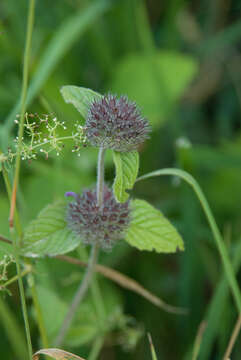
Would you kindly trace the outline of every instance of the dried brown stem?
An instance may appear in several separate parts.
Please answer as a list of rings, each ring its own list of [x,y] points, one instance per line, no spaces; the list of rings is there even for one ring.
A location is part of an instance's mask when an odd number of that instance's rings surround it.
[[[141,285],[137,282],[129,277],[115,270],[102,265],[97,264],[95,267],[95,271],[101,274],[107,278],[113,281],[122,287],[134,292],[140,295],[153,304],[162,309],[170,313],[185,315],[188,313],[188,310],[183,308],[175,307],[166,303],[161,299],[147,290]],[[88,264],[75,258],[64,255],[59,255],[55,258],[79,266],[84,267]]]
[[[230,357],[233,347],[238,336],[240,331],[241,325],[241,316],[240,314],[236,323],[233,331],[227,348],[224,355],[223,360],[228,360]]]
[[[2,235],[0,235],[0,241],[10,244],[12,244],[12,241],[6,238]]]

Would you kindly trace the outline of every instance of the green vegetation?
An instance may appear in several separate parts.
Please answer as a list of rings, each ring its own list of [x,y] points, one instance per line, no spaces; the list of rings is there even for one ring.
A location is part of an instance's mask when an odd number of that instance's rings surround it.
[[[0,5],[0,193],[0,352],[3,359],[31,360],[32,352],[40,350],[35,360],[50,356],[58,360],[71,359],[154,359],[214,360],[223,358],[237,360],[241,357],[240,325],[241,207],[241,84],[240,53],[241,24],[239,16],[241,8],[239,0],[223,1],[94,0],[30,1],[24,0],[3,0]],[[132,216],[125,240],[118,243],[111,252],[99,252],[96,269],[93,275],[94,262],[88,266],[90,248],[81,246],[81,240],[66,224],[66,200],[63,195],[69,191],[80,193],[88,187],[95,187],[98,150],[88,145],[85,135],[85,124],[89,103],[107,93],[125,95],[137,103],[152,127],[150,138],[137,150],[126,153],[105,150],[105,183],[113,188],[116,199],[122,203],[130,199]],[[88,293],[77,307],[70,328],[60,342],[59,335],[77,290],[85,276],[85,266],[89,269]],[[40,349],[57,347],[67,352]]]

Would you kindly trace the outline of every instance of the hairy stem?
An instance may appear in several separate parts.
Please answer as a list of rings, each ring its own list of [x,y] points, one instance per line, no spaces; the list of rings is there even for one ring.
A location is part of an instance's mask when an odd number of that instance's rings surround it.
[[[104,178],[104,163],[105,149],[101,148],[100,148],[98,156],[98,160],[97,175],[97,202],[98,206],[101,206],[103,202],[103,196]]]
[[[151,172],[137,179],[137,181],[143,180],[151,177],[165,175],[172,175],[177,176],[185,180],[192,187],[198,198],[200,202],[209,224],[212,232],[222,261],[226,276],[236,304],[239,314],[241,314],[241,296],[239,286],[236,278],[234,272],[231,262],[229,258],[227,249],[217,225],[214,217],[211,210],[206,198],[202,190],[196,180],[188,173],[182,170],[173,168],[168,168]]]
[[[80,303],[86,294],[90,284],[97,260],[99,247],[98,244],[93,245],[91,250],[91,254],[89,258],[87,269],[84,277],[78,288],[67,313],[65,317],[61,328],[57,337],[54,342],[55,347],[61,346],[62,343],[73,321],[76,312]],[[100,207],[103,202],[104,175],[104,160],[105,150],[100,147],[98,159],[97,178],[97,203]]]
[[[96,262],[98,251],[98,246],[93,246],[92,249],[88,264],[87,270],[83,279],[79,286],[70,306],[68,311],[65,317],[61,328],[57,337],[54,342],[54,346],[59,347],[62,343],[71,325],[74,318],[74,316],[78,308],[80,303],[87,291],[91,280],[92,274],[94,270],[94,266]]]

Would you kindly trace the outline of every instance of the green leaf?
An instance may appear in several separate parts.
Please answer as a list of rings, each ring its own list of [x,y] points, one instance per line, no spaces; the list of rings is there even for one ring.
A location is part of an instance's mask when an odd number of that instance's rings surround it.
[[[141,108],[144,114],[150,121],[153,126],[158,126],[169,118],[168,117],[175,108],[177,102],[187,88],[197,72],[198,65],[195,59],[189,56],[173,51],[158,51],[153,55],[133,54],[123,57],[120,63],[116,66],[112,80],[109,86],[115,94],[127,94],[130,99],[136,101]]]
[[[53,256],[66,253],[71,251],[77,247],[82,240],[72,232],[67,226],[65,219],[66,203],[62,201],[59,201],[44,208],[39,214],[37,218],[30,223],[25,232],[22,251],[24,256],[40,256],[49,255]]]
[[[80,113],[84,119],[86,118],[89,106],[95,99],[99,99],[103,96],[96,92],[92,90],[87,88],[69,85],[68,85],[61,87],[61,93],[66,103],[70,103],[74,105],[74,106]]]
[[[127,235],[125,240],[132,246],[136,247],[140,250],[146,250],[150,251],[154,250],[159,253],[173,253],[179,250],[184,250],[184,246],[182,238],[174,227],[164,216],[161,212],[153,207],[146,201],[137,199],[131,202],[132,212],[132,218],[130,226],[128,230]]]
[[[113,151],[113,159],[115,164],[116,174],[115,180],[113,186],[114,193],[116,200],[120,202],[124,202],[128,200],[129,195],[126,191],[127,189],[129,190],[133,188],[138,173],[139,167],[139,155],[137,151],[128,152],[122,153],[124,152],[117,152]]]

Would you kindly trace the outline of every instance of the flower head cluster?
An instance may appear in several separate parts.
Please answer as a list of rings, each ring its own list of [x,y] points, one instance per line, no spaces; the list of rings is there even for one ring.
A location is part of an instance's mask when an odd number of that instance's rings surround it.
[[[89,109],[86,125],[86,136],[92,146],[107,148],[121,152],[125,152],[134,150],[149,137],[150,127],[148,121],[144,118],[142,116],[137,106],[134,102],[130,102],[125,96],[117,97],[109,94],[93,102]]]
[[[97,195],[96,190],[85,190],[82,195],[71,192],[66,193],[66,196],[74,196],[74,201],[69,204],[67,210],[67,221],[68,225],[74,232],[80,236],[84,244],[90,244],[92,245],[98,243],[102,249],[109,250],[119,240],[123,238],[128,227],[130,221],[129,200],[125,203],[117,203],[111,190],[106,187],[104,189],[103,205],[98,206],[97,201]]]

